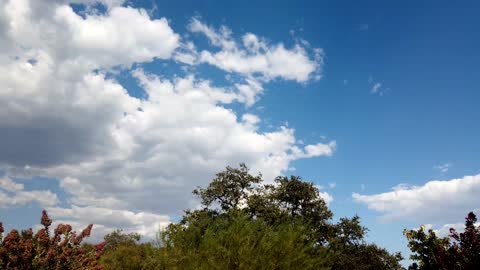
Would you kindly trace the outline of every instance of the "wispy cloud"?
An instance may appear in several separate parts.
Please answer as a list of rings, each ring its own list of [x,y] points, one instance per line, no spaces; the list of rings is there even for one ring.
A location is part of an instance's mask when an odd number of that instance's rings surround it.
[[[370,93],[372,94],[376,94],[382,96],[388,91],[391,89],[389,88],[385,88],[383,85],[383,83],[375,80],[370,76],[368,80],[369,85],[371,86]]]
[[[369,24],[364,24],[366,23],[357,25],[356,30],[359,31],[366,31],[370,28]]]
[[[453,165],[450,163],[446,163],[446,164],[434,166],[434,170],[435,169],[441,172],[441,173],[445,173],[449,171],[449,170]]]

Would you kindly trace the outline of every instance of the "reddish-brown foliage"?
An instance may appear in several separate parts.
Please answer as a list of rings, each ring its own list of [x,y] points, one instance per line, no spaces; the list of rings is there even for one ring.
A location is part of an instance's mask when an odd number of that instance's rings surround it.
[[[17,230],[13,229],[3,238],[4,227],[0,222],[0,269],[31,270],[35,269],[64,270],[76,269],[83,270],[101,270],[98,260],[103,250],[104,242],[94,246],[82,244],[83,239],[91,235],[92,223],[78,235],[72,231],[72,227],[67,224],[59,224],[55,230],[53,235],[50,237],[49,228],[52,223],[45,210],[42,212],[41,223],[44,227],[34,234],[32,229],[25,230],[20,233]]]

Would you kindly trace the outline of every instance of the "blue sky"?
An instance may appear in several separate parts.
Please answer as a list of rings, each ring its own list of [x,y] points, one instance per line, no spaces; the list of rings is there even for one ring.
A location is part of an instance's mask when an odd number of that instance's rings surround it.
[[[182,209],[197,205],[190,195],[192,187],[206,184],[213,174],[225,166],[244,161],[268,177],[280,174],[295,174],[318,184],[337,217],[359,215],[370,230],[369,239],[393,251],[408,252],[401,230],[429,224],[443,234],[446,227],[459,226],[467,212],[479,209],[480,179],[479,152],[480,90],[478,86],[480,56],[476,50],[480,47],[478,3],[466,0],[460,4],[449,1],[405,1],[398,3],[383,1],[232,1],[157,1],[87,0],[39,2],[0,0],[0,57],[0,106],[0,129],[5,136],[0,145],[0,167],[2,186],[0,193],[1,218],[9,226],[34,226],[40,209],[47,208],[55,219],[81,225],[90,222],[98,223],[99,234],[120,226],[151,236],[159,227],[178,218]]]

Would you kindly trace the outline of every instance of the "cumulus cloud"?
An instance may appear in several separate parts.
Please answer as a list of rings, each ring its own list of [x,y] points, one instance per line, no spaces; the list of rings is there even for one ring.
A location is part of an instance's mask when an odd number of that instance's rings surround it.
[[[9,177],[5,176],[6,177],[0,178],[0,208],[6,208],[12,206],[18,206],[25,205],[31,203],[38,203],[41,207],[53,206],[60,202],[59,201],[57,195],[48,190],[42,190],[24,191],[24,185],[16,182]]]
[[[89,6],[95,5],[98,4],[102,4],[109,8],[110,9],[114,7],[120,6],[127,0],[70,0],[71,3],[85,4]]]
[[[327,206],[333,201],[333,198],[329,193],[320,191],[319,194],[319,195],[325,202]]]
[[[321,70],[322,59],[323,55],[321,50],[313,50],[312,57],[301,44],[297,44],[290,49],[285,47],[282,43],[271,45],[264,39],[252,33],[246,33],[242,38],[242,44],[238,44],[231,36],[231,30],[224,26],[218,31],[202,22],[198,18],[193,18],[189,27],[190,31],[204,34],[214,46],[222,48],[221,50],[214,53],[205,50],[199,53],[199,61],[213,65],[229,72],[234,72],[251,75],[260,74],[269,80],[277,78],[282,78],[288,80],[294,80],[298,82],[304,82],[312,78],[314,74],[318,75]]]
[[[0,191],[0,208],[7,208],[13,206],[20,206],[25,205],[31,203],[36,203],[43,207],[53,206],[59,203],[57,195],[52,192],[48,190],[41,190],[25,191],[21,190],[16,192],[12,195]]]
[[[327,206],[331,205],[330,204],[334,199],[332,195],[325,191],[321,191],[325,188],[324,187],[319,185],[315,185],[315,186],[319,191],[319,197],[323,199]]]
[[[149,61],[155,58],[165,59],[170,58],[174,50],[179,46],[179,36],[173,32],[165,18],[151,20],[146,10],[127,7],[115,7],[109,11],[107,15],[88,15],[84,18],[77,14],[68,6],[59,6],[54,13],[55,21],[62,26],[64,41],[70,44],[61,43],[72,51],[67,53],[71,56],[76,55],[68,61],[77,62],[88,61],[89,68],[103,68],[118,65],[129,65],[135,62],[142,62]]]
[[[11,178],[7,177],[3,177],[5,178],[0,178],[0,189],[7,190],[5,191],[13,192],[18,191],[24,189],[24,185],[23,184],[14,182]]]
[[[271,45],[251,34],[243,38],[244,48],[240,49],[227,28],[215,32],[199,22],[197,30],[208,36],[212,43],[226,52],[236,52],[235,59],[242,61],[259,57],[268,62],[251,70],[230,70],[243,74],[244,80],[228,86],[216,86],[214,82],[192,74],[170,78],[140,69],[129,71],[146,95],[142,99],[131,96],[110,72],[114,67],[130,68],[132,64],[162,59],[180,59],[178,52],[195,53],[195,45],[187,43],[180,44],[180,36],[170,28],[166,19],[152,19],[144,10],[121,6],[121,1],[101,1],[110,6],[106,13],[88,13],[81,16],[75,13],[66,1],[1,0],[6,8],[0,10],[0,37],[5,38],[0,47],[0,133],[0,168],[7,173],[2,180],[8,193],[0,192],[0,202],[2,206],[26,204],[35,201],[45,206],[57,206],[58,196],[50,191],[26,191],[12,180],[17,176],[32,178],[39,176],[58,179],[60,187],[68,196],[68,206],[49,208],[52,216],[82,224],[88,220],[101,224],[102,228],[126,227],[150,236],[156,226],[169,222],[168,215],[178,215],[181,209],[196,206],[190,193],[193,188],[207,184],[213,175],[228,165],[235,166],[242,161],[249,164],[254,172],[260,171],[268,181],[289,168],[291,162],[298,159],[332,155],[336,147],[335,141],[299,146],[292,128],[281,126],[270,132],[259,132],[260,117],[252,113],[240,114],[224,106],[236,102],[253,105],[262,89],[262,81],[256,73],[271,79],[278,77],[303,82],[307,80],[320,68],[318,59],[311,59],[304,48],[299,45],[287,50],[283,45]],[[274,57],[295,59],[302,68],[289,70],[292,74],[277,70],[280,65],[290,67],[284,60],[269,59]],[[182,62],[194,61],[195,55],[189,61],[184,55]],[[88,4],[94,1],[81,1]]]
[[[82,228],[89,224],[100,224],[101,228],[100,229],[106,233],[114,229],[121,229],[127,232],[137,232],[147,238],[154,239],[157,233],[171,222],[168,216],[142,212],[136,212],[125,210],[115,210],[91,206],[87,207],[79,207],[73,204],[70,208],[58,208],[52,207],[47,209],[49,214],[56,217],[61,220],[66,220],[83,225]]]
[[[366,195],[355,193],[352,196],[355,201],[359,203],[366,204],[368,208],[381,213],[381,218],[388,221],[400,219],[408,219],[423,222],[421,223],[444,224],[454,222],[458,220],[459,214],[464,215],[470,211],[478,208],[478,194],[480,194],[480,175],[474,175],[461,178],[444,181],[430,181],[421,186],[410,186],[404,185],[395,187],[392,191],[378,194]]]

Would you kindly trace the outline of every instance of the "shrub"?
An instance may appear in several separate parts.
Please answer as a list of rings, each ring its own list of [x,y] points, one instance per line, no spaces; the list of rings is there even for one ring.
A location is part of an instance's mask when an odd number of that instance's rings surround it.
[[[43,227],[34,234],[33,229],[24,230],[19,233],[17,229],[13,229],[3,238],[4,229],[2,223],[0,223],[0,269],[31,270],[29,269],[48,270],[68,270],[72,269],[85,270],[98,270],[102,269],[97,262],[102,253],[103,243],[94,246],[90,245],[82,244],[83,240],[90,235],[92,227],[92,223],[80,233],[74,232],[69,224],[59,224],[52,235],[49,230],[52,223],[45,210],[43,210],[41,220]]]
[[[455,229],[451,228],[449,237],[438,238],[433,230],[429,229],[426,233],[424,225],[418,230],[405,230],[404,233],[409,241],[409,247],[413,253],[410,259],[417,261],[410,266],[409,269],[430,270],[470,270],[479,269],[480,261],[480,226],[476,226],[477,219],[474,213],[470,212],[467,216],[465,222],[465,228],[463,233],[458,233]]]

